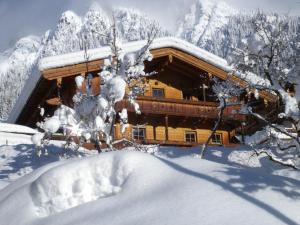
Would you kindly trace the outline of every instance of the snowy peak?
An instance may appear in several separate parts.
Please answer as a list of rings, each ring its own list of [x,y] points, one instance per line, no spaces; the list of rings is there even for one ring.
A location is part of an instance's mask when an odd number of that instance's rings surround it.
[[[114,15],[118,29],[125,40],[132,41],[143,39],[147,38],[147,33],[150,29],[151,25],[154,21],[150,20],[146,15],[137,10],[133,9],[118,8],[114,10]]]
[[[16,44],[14,48],[14,52],[30,53],[35,52],[39,49],[41,42],[41,41],[40,37],[36,36],[28,36],[19,40]]]
[[[225,25],[228,21],[230,17],[236,14],[236,10],[227,5],[225,2],[219,1],[198,0],[192,5],[188,14],[186,14],[182,22],[180,23],[177,35],[178,36],[202,47],[202,44],[207,40],[211,39],[212,34],[218,29]]]
[[[93,5],[85,15],[83,19],[83,25],[81,28],[81,34],[85,36],[86,37],[87,47],[90,48],[95,48],[104,45],[106,41],[105,38],[110,27],[110,21],[108,16],[107,15],[98,4],[93,4]]]
[[[57,28],[58,30],[65,27],[66,26],[72,26],[79,29],[77,30],[79,30],[82,24],[81,18],[78,15],[71,11],[68,11],[64,12],[59,20],[59,22]]]
[[[14,72],[19,71],[18,75],[15,73],[11,75],[14,76],[21,76],[26,66],[24,65],[28,65],[30,66],[34,63],[37,58],[37,54],[40,48],[41,44],[41,40],[39,37],[35,36],[30,36],[22,38],[18,41],[14,47],[14,48],[8,50],[2,53],[0,53],[0,60],[1,58],[0,67],[0,80],[3,80],[7,74],[10,74],[13,70]],[[20,70],[17,70],[19,66]]]
[[[0,53],[1,63],[2,63],[6,60],[11,60],[20,58],[22,55],[27,56],[33,53],[37,52],[40,47],[41,43],[41,39],[39,37],[35,36],[29,36],[22,38],[16,43],[14,47],[2,53]]]

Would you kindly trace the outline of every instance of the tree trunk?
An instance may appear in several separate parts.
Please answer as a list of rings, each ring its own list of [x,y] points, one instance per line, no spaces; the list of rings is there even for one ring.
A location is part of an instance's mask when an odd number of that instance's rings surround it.
[[[219,126],[223,118],[224,111],[226,107],[226,102],[224,98],[222,98],[220,103],[220,110],[218,114],[218,119],[215,124],[215,126],[214,126],[210,135],[207,140],[202,146],[202,150],[200,156],[200,158],[204,158],[205,152],[206,154],[207,148],[209,143]]]

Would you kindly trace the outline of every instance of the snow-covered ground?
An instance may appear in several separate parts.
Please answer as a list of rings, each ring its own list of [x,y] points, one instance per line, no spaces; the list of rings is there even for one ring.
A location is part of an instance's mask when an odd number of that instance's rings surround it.
[[[109,152],[98,155],[93,151],[80,151],[80,158],[71,154],[64,158],[60,157],[61,153],[60,142],[53,143],[49,148],[49,154],[40,158],[35,157],[33,145],[29,144],[30,136],[27,136],[28,143],[24,143],[24,137],[17,143],[16,137],[5,137],[16,145],[1,145],[0,150],[0,195],[0,225],[33,224],[120,224],[124,225],[143,224],[155,225],[168,224],[176,225],[201,224],[300,224],[300,179],[299,172],[274,165],[265,158],[251,157],[251,153],[245,147],[232,149],[217,147],[210,148],[206,160],[197,158],[198,148],[189,150],[167,147],[157,148],[153,154],[141,153],[129,148],[123,151]]]

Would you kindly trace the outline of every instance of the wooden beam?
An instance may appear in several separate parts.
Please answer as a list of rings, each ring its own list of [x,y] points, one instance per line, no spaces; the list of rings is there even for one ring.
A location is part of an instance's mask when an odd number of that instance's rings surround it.
[[[168,115],[165,115],[165,138],[167,142],[169,140],[168,127]]]
[[[84,73],[91,72],[100,71],[100,66],[103,64],[104,60],[100,59],[102,60],[96,60],[88,62],[88,72],[86,68],[87,68],[86,63],[83,63],[61,67],[57,68],[49,69],[42,71],[42,76],[46,79],[51,80],[59,78],[77,75]]]

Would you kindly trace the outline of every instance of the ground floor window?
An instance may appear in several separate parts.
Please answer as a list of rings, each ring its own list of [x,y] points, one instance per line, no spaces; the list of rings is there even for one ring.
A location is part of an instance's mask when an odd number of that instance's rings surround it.
[[[211,141],[212,144],[222,144],[222,134],[220,133],[216,133],[214,134],[213,135]]]
[[[146,136],[146,130],[145,128],[137,127],[133,127],[132,134],[134,140],[145,140]]]
[[[197,142],[196,133],[197,132],[191,131],[186,131],[185,134],[185,140],[186,142],[190,142],[194,143]]]

